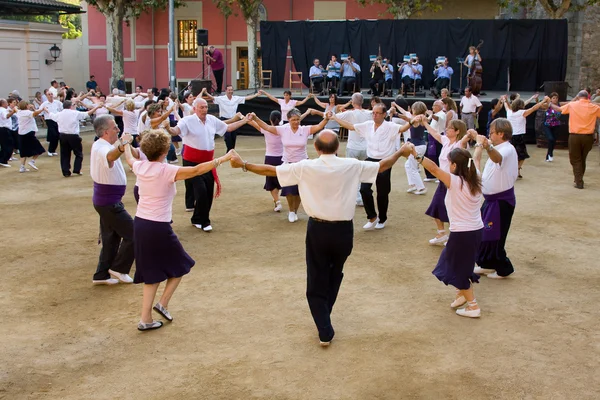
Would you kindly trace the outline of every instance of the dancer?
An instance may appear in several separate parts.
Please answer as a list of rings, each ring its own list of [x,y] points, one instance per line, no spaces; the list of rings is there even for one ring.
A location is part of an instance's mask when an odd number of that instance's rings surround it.
[[[353,220],[355,212],[355,188],[360,182],[372,184],[380,174],[385,172],[402,156],[407,156],[411,150],[411,145],[406,145],[396,152],[377,163],[337,157],[339,142],[337,135],[329,130],[324,130],[317,137],[314,144],[319,158],[312,160],[305,160],[295,163],[289,163],[278,166],[252,164],[242,160],[238,154],[234,154],[231,159],[231,166],[260,175],[276,176],[284,186],[298,185],[301,196],[305,199],[305,208],[309,216],[306,238],[307,289],[306,294],[310,310],[317,328],[321,347],[326,347],[330,345],[335,333],[331,320],[332,309],[336,301],[343,277],[343,267],[352,250],[353,244]],[[289,123],[294,124],[292,115]]]
[[[300,111],[295,108],[288,112],[287,116],[289,123],[281,126],[270,126],[265,123],[253,113],[249,114],[251,119],[256,121],[261,128],[275,135],[279,135],[283,146],[283,155],[282,160],[284,164],[296,163],[303,160],[308,159],[307,148],[307,142],[310,135],[313,135],[321,131],[329,120],[325,118],[317,125],[300,125],[301,115]],[[281,196],[285,196],[289,206],[288,221],[291,223],[298,221],[298,210],[301,200],[297,185],[282,187]]]
[[[127,178],[120,157],[125,152],[124,143],[118,141],[119,129],[112,115],[103,115],[96,118],[94,122],[94,129],[99,139],[92,145],[90,160],[90,174],[94,182],[92,203],[100,218],[100,235],[102,247],[96,272],[92,282],[96,285],[111,285],[119,283],[132,283],[133,279],[128,275],[134,260],[133,231],[133,220],[122,204],[122,198],[126,190]]]
[[[427,111],[428,118],[431,122],[431,126],[440,134],[443,135],[446,127],[446,113],[443,111],[444,105],[443,101],[437,100],[432,104],[432,111]],[[426,155],[429,159],[434,161],[439,167],[439,157],[442,146],[441,142],[437,140],[433,140],[430,135],[428,135],[427,144]],[[425,170],[426,176],[424,182],[436,181],[436,178],[427,170]]]
[[[60,139],[60,134],[58,130],[58,127],[55,121],[51,120],[46,122],[47,128],[47,135],[46,139],[49,144],[48,149],[48,156],[50,157],[59,155],[56,152]],[[38,109],[46,109],[47,111],[42,114],[44,120],[47,120],[50,113],[56,113],[60,112],[63,108],[62,104],[57,98],[53,91],[48,91],[47,96],[48,100],[42,103]]]
[[[12,115],[16,113],[16,109],[9,109],[7,100],[0,97],[0,167],[10,168],[12,166],[7,163],[11,160],[14,148],[13,137],[11,129],[12,127],[12,121],[11,119]]]
[[[138,324],[138,330],[143,331],[160,328],[164,323],[152,319],[152,308],[169,321],[174,320],[168,310],[169,302],[184,275],[188,274],[196,262],[186,253],[172,228],[172,203],[176,193],[176,181],[192,178],[206,173],[218,167],[221,163],[230,159],[231,154],[191,167],[177,167],[164,162],[171,144],[170,136],[163,130],[151,130],[144,133],[141,143],[141,149],[148,159],[143,161],[138,161],[133,157],[130,144],[132,136],[128,134],[124,135],[127,162],[137,177],[138,181],[140,198],[134,222],[134,251],[136,262],[136,270],[133,283],[143,283],[143,296],[140,322]],[[159,301],[152,307],[159,284],[166,280],[165,289]]]
[[[526,117],[532,114],[544,105],[547,105],[550,101],[549,97],[546,96],[543,101],[526,110],[524,109],[525,105],[524,101],[519,98],[516,98],[509,107],[507,97],[505,94],[502,98],[507,115],[507,119],[511,124],[513,130],[512,135],[511,143],[517,151],[518,157],[518,178],[522,180],[521,170],[526,159],[530,157],[527,151],[525,142],[526,124]]]
[[[378,103],[372,111],[373,120],[357,124],[352,124],[340,119],[336,116],[332,116],[341,126],[349,130],[355,131],[360,136],[366,138],[367,150],[367,161],[373,161],[378,162],[394,154],[396,137],[403,132],[409,129],[409,125],[401,126],[392,122],[385,121],[386,114],[386,106],[382,103]],[[373,197],[372,183],[362,183],[360,191],[368,221],[362,228],[366,230],[379,229],[383,229],[387,221],[387,214],[389,203],[389,194],[391,190],[391,168],[379,173],[376,180],[377,196],[377,211]]]
[[[328,98],[329,102],[325,103],[321,101],[315,96],[313,96],[313,99],[317,105],[323,108],[325,110],[322,112],[315,109],[315,115],[320,115],[318,116],[324,117],[327,113],[331,112],[334,114],[340,113],[352,104],[352,100],[351,100],[344,104],[338,105],[338,98],[335,93],[331,93]],[[332,119],[331,118],[325,127],[325,129],[334,130],[337,134],[339,130],[339,124]]]
[[[45,152],[44,148],[36,137],[36,133],[38,130],[35,118],[37,116],[43,112],[47,112],[47,108],[41,108],[35,111],[31,111],[32,106],[27,101],[23,100],[18,103],[19,110],[16,114],[18,121],[19,147],[20,153],[20,173],[29,172],[29,169],[24,166],[28,158],[32,158],[27,164],[36,171],[39,169],[35,162],[39,156]]]
[[[279,104],[281,111],[282,119],[281,124],[289,122],[287,115],[289,111],[295,108],[299,107],[305,103],[310,99],[315,97],[314,95],[309,93],[304,99],[299,101],[291,99],[293,93],[289,90],[285,90],[283,94],[285,98],[281,99],[277,98],[274,96],[263,90],[259,90],[259,95],[264,95],[268,98],[274,102]]]
[[[444,109],[446,113],[446,125],[448,126],[450,122],[451,121],[457,119],[458,119],[458,114],[456,102],[451,98],[450,97],[446,97],[441,99],[444,105]]]
[[[450,233],[447,245],[442,252],[433,273],[437,278],[445,284],[454,286],[457,290],[455,299],[450,306],[457,309],[456,314],[460,316],[474,318],[480,317],[481,313],[473,292],[473,283],[479,282],[479,278],[474,272],[474,264],[479,246],[482,239],[483,224],[480,211],[482,188],[478,170],[469,152],[465,149],[455,148],[449,153],[448,157],[450,172],[444,171],[432,161],[426,158],[421,158],[415,151],[413,154],[425,168],[431,171],[448,189],[445,198],[450,224],[449,228]],[[459,308],[466,303],[467,307]]]
[[[426,151],[425,132],[425,127],[421,125],[420,120],[416,119],[421,115],[425,115],[427,111],[426,105],[422,101],[417,101],[411,105],[411,112],[412,118],[409,122],[408,126],[405,126],[406,130],[410,129],[410,138],[407,140],[414,144],[418,155],[423,157]],[[405,168],[409,186],[406,193],[411,193],[417,195],[423,195],[427,193],[427,190],[420,175],[419,166],[416,159],[411,154],[408,158],[405,164]]]
[[[266,147],[265,158],[265,164],[276,166],[283,164],[283,145],[281,137],[277,134],[273,134],[267,130],[261,128],[257,121],[257,117],[249,121],[249,124],[259,131],[264,135]],[[281,188],[277,177],[270,176],[266,176],[264,189],[270,192],[273,199],[275,212],[280,212],[282,208],[281,202],[279,196],[279,192]],[[270,115],[270,120],[271,126],[278,126],[281,121],[281,113],[275,109]]]
[[[556,142],[558,135],[558,131],[561,124],[560,117],[561,119],[561,112],[554,109],[548,105],[545,111],[545,118],[542,127],[543,130],[548,142],[547,152],[545,160],[547,162],[552,162],[554,153],[553,152]],[[556,106],[559,106],[559,96],[556,92],[550,94],[551,103]]]
[[[420,119],[427,130],[430,137],[443,145],[439,157],[439,169],[450,174],[450,163],[448,159],[450,152],[456,148],[465,148],[470,139],[476,139],[477,133],[474,129],[467,132],[466,125],[463,121],[457,119],[450,122],[446,129],[445,136],[427,122],[426,118],[421,115]],[[437,228],[437,235],[428,241],[432,245],[444,245],[448,240],[449,236],[445,229],[444,223],[450,223],[444,200],[447,192],[447,187],[444,183],[440,182],[432,198],[430,205],[424,214],[434,218]]]
[[[518,174],[518,160],[517,151],[510,142],[512,135],[512,125],[506,118],[497,118],[490,126],[490,140],[478,134],[474,157],[478,169],[483,148],[489,156],[482,174],[482,190],[485,201],[481,210],[483,222],[485,227],[477,257],[477,267],[475,267],[475,274],[485,274],[488,278],[501,279],[506,277],[515,271],[510,260],[506,255],[505,245],[516,203],[514,187]]]

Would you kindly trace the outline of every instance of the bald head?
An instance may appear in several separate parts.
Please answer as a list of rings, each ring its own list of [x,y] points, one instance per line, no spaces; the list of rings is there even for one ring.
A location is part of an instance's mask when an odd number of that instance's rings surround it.
[[[585,90],[581,90],[577,95],[578,98],[583,98],[588,99],[589,97],[589,93]]]
[[[339,146],[339,142],[337,134],[331,130],[325,129],[319,133],[315,141],[315,148],[319,153],[326,154],[335,154],[337,151]]]

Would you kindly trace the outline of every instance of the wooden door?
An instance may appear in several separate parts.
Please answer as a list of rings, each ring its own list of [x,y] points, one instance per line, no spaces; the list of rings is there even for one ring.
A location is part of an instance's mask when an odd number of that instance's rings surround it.
[[[237,70],[239,73],[239,79],[237,79],[237,89],[240,90],[244,89],[248,89],[249,81],[248,53],[248,47],[237,47]],[[258,58],[257,62],[259,71],[263,70],[262,69],[261,51],[262,50],[258,49]]]

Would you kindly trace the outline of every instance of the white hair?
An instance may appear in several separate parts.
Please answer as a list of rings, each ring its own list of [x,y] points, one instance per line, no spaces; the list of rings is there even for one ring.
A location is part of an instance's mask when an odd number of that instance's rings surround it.
[[[357,92],[358,93],[354,93],[351,98],[353,104],[358,104],[362,105],[364,101],[364,98],[362,94]]]
[[[207,104],[206,100],[205,100],[200,97],[198,97],[193,101],[192,106],[195,107],[202,102],[206,103]]]

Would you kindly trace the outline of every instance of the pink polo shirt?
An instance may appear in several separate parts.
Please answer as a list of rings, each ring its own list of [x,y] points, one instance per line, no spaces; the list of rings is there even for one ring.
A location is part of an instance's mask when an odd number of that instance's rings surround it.
[[[283,145],[281,137],[266,130],[262,129],[259,131],[264,135],[266,146],[266,150],[265,155],[268,156],[281,157],[283,154]]]
[[[306,148],[311,126],[299,126],[295,134],[288,123],[284,125],[276,127],[277,132],[281,139],[283,146],[283,157],[282,159],[284,163],[291,163],[300,161],[308,158],[307,150]]]
[[[288,120],[287,115],[290,110],[294,108],[297,102],[296,100],[290,100],[286,104],[285,99],[278,99],[278,102],[280,106],[281,110],[282,118],[282,122],[287,122]]]
[[[136,175],[140,198],[136,213],[136,217],[159,222],[171,222],[172,218],[172,203],[177,191],[175,183],[175,177],[179,167],[171,164],[165,163],[145,161],[135,161],[133,165],[133,171]]]

